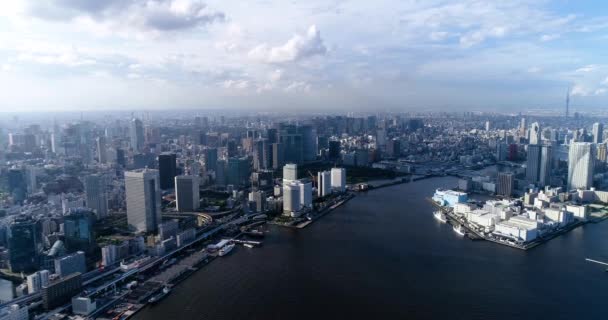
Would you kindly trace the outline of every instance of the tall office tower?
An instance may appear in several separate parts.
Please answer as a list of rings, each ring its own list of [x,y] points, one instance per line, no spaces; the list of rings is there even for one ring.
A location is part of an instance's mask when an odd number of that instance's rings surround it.
[[[608,160],[608,147],[606,143],[601,143],[597,144],[597,160],[601,163],[606,163]]]
[[[491,125],[490,121],[486,121],[485,124],[485,131],[490,131]]]
[[[160,188],[163,190],[170,189],[174,188],[174,179],[177,174],[177,163],[176,154],[170,153],[163,153],[158,156],[159,171],[160,183]]]
[[[144,133],[143,124],[141,120],[134,118],[131,121],[129,129],[129,133],[131,146],[134,151],[139,151],[143,148],[144,144]]]
[[[593,133],[593,142],[597,144],[603,142],[603,133],[604,127],[603,129],[603,124],[599,123],[594,123],[593,126],[592,135]]]
[[[22,203],[26,198],[27,184],[25,174],[22,169],[16,168],[9,169],[7,174],[8,178],[8,190],[11,194],[15,202]]]
[[[199,181],[197,176],[191,176],[176,176],[175,179],[176,207],[178,212],[193,212],[199,208]]]
[[[218,160],[216,164],[215,179],[215,184],[219,186],[226,186],[227,182],[227,176],[226,172],[227,168],[227,164],[225,160]]]
[[[507,197],[511,197],[513,192],[514,181],[514,177],[513,173],[507,172],[501,172],[499,173],[498,174],[498,179],[497,194]]]
[[[336,140],[333,140],[329,141],[329,148],[328,155],[329,159],[334,161],[340,159],[341,144],[340,141]]]
[[[206,171],[216,171],[217,167],[218,155],[217,148],[206,148],[208,149],[204,149],[203,154],[204,156],[205,168]]]
[[[283,168],[283,180],[284,182],[289,181],[293,181],[297,180],[297,165],[292,163],[287,163]]]
[[[94,231],[94,227],[95,216],[93,212],[87,209],[81,208],[77,209],[71,209],[70,214],[64,218],[64,224],[65,244],[68,251],[71,252],[82,251],[88,254],[92,254],[96,246],[96,241]]]
[[[270,128],[266,130],[266,138],[269,144],[277,143],[278,140],[277,135],[277,129],[273,128]]]
[[[124,167],[126,166],[126,161],[125,152],[124,150],[120,148],[116,148],[116,163],[121,166]]]
[[[31,194],[35,193],[38,189],[38,177],[42,172],[44,170],[36,166],[31,165],[27,165],[25,168],[25,175],[27,194]]]
[[[107,163],[107,153],[106,140],[104,136],[100,136],[96,138],[96,147],[97,159],[99,163],[103,164]]]
[[[285,162],[284,157],[284,151],[283,144],[279,143],[273,143],[272,146],[272,162],[273,166],[271,167],[276,170],[277,170],[282,167]]]
[[[595,153],[595,149],[593,144],[585,142],[575,142],[570,145],[568,165],[568,183],[567,185],[569,190],[576,189],[587,189],[592,188]]]
[[[496,160],[499,161],[503,161],[507,160],[508,152],[508,145],[505,143],[499,142],[496,147]]]
[[[253,167],[255,171],[269,168],[268,167],[268,158],[266,154],[267,144],[266,140],[262,139],[256,139],[253,144]]]
[[[8,261],[10,270],[14,273],[34,271],[38,269],[39,265],[39,261],[38,257],[41,247],[41,234],[38,222],[28,219],[17,219],[7,228],[8,249]]]
[[[323,197],[328,195],[331,194],[331,172],[329,171],[321,171],[323,172],[318,172],[317,177],[317,189],[318,195],[319,197]]]
[[[310,125],[299,126],[298,131],[302,134],[303,144],[303,162],[310,162],[316,160],[317,156],[317,134],[315,129]]]
[[[232,185],[238,185],[243,186],[249,184],[251,176],[251,163],[250,158],[246,157],[238,158],[240,157],[233,157],[228,159],[226,174],[227,180],[227,184]]]
[[[127,219],[129,226],[133,228],[138,232],[151,232],[156,231],[157,227],[161,220],[161,197],[159,180],[159,174],[158,170],[146,169],[134,171],[125,171],[125,182],[127,209]]]
[[[383,150],[386,148],[387,138],[386,130],[384,129],[378,129],[376,135],[376,146],[378,149]]]
[[[298,132],[298,128],[294,125],[281,124],[278,131],[279,143],[281,143],[283,146],[284,161],[293,163],[298,164],[302,164],[304,161],[304,150],[303,133]]]
[[[553,164],[553,151],[552,146],[548,145],[541,145],[541,153],[539,173],[539,182],[540,186],[546,186],[550,185],[550,181]]]
[[[527,123],[526,118],[522,118],[520,123],[519,132],[519,136],[522,137],[526,137],[526,133]]]
[[[536,145],[540,144],[541,140],[541,133],[540,126],[538,122],[534,122],[530,127],[529,138],[529,144],[534,145]]]
[[[398,139],[390,139],[388,142],[386,150],[388,156],[394,158],[396,158],[400,156],[401,148],[400,140]]]
[[[108,204],[105,180],[104,176],[96,174],[92,175],[88,175],[85,179],[86,206],[94,211],[98,219],[104,219],[108,214]]]
[[[300,203],[301,196],[300,191],[300,184],[294,182],[284,184],[283,189],[283,213],[287,215],[297,215],[297,212],[300,211],[301,204]]]
[[[312,208],[312,183],[309,181],[301,181],[303,182],[299,182],[300,186],[300,203],[301,207]]]
[[[528,182],[535,183],[539,182],[540,171],[541,153],[541,146],[537,144],[530,144],[527,149],[526,172],[526,179]]]
[[[332,189],[337,191],[338,192],[344,192],[346,189],[346,172],[344,168],[332,168],[331,171],[331,183]]]

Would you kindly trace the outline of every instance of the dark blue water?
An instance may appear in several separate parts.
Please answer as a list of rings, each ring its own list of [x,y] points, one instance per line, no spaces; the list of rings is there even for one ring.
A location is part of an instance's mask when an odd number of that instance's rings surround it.
[[[217,259],[181,284],[159,305],[142,310],[135,319],[329,319],[367,318],[378,319],[607,319],[608,276],[601,267],[584,261],[587,256],[608,260],[608,223],[590,224],[527,252],[501,246],[487,242],[462,239],[454,233],[450,226],[437,222],[431,215],[433,208],[425,199],[438,187],[453,186],[457,180],[450,178],[438,178],[383,189],[362,194],[303,230],[273,228],[263,247],[254,249],[236,248],[230,256]]]

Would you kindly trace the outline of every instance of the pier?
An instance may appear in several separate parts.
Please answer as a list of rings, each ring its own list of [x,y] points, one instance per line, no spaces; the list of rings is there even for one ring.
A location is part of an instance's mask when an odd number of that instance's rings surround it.
[[[529,250],[558,236],[566,233],[578,227],[587,223],[589,221],[579,221],[569,224],[550,233],[539,236],[535,239],[529,242],[523,243],[515,243],[504,240],[498,238],[490,237],[481,232],[469,223],[465,219],[454,214],[452,208],[444,207],[439,205],[429,198],[427,198],[427,201],[431,202],[433,205],[444,213],[448,221],[452,225],[460,225],[466,229],[466,236],[473,240],[484,240],[517,249],[524,250]]]

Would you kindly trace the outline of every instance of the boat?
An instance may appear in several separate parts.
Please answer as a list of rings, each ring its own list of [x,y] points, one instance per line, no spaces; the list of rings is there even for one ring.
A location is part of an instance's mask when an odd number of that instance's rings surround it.
[[[247,243],[245,243],[244,246],[248,248],[253,248],[254,246],[254,245]]]
[[[160,293],[157,294],[151,297],[148,301],[149,303],[153,304],[157,303],[168,295],[171,291],[171,290],[169,287],[165,286]]]
[[[442,212],[438,210],[433,213],[433,216],[439,221],[443,223],[447,222],[446,217]]]
[[[453,228],[456,233],[462,236],[466,235],[465,234],[464,227],[463,229],[462,225],[454,225]]]
[[[232,243],[228,244],[227,244],[220,249],[218,253],[219,253],[219,256],[224,256],[231,252],[230,251],[236,246]]]

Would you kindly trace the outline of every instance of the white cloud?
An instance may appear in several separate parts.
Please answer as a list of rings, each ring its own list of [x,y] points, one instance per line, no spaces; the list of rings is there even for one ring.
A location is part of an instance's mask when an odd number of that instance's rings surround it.
[[[551,41],[556,39],[560,38],[560,35],[558,34],[544,34],[540,37],[540,41],[545,42]]]
[[[257,60],[258,60],[270,63],[279,63],[292,62],[319,55],[324,55],[328,51],[321,37],[320,32],[315,25],[311,25],[308,29],[305,35],[296,34],[283,45],[275,47],[272,47],[267,44],[262,44],[254,48],[249,52],[249,56]]]
[[[591,64],[577,69],[576,70],[575,72],[580,73],[588,73],[593,71],[597,69],[598,66],[596,65]]]
[[[125,35],[137,33],[158,33],[185,30],[225,20],[225,13],[210,9],[202,0],[75,0],[23,0],[24,4],[22,7],[21,14],[49,21],[76,21],[100,33],[117,33]]]
[[[434,31],[429,35],[429,39],[433,41],[442,41],[449,37],[449,33],[448,32],[440,31]]]

